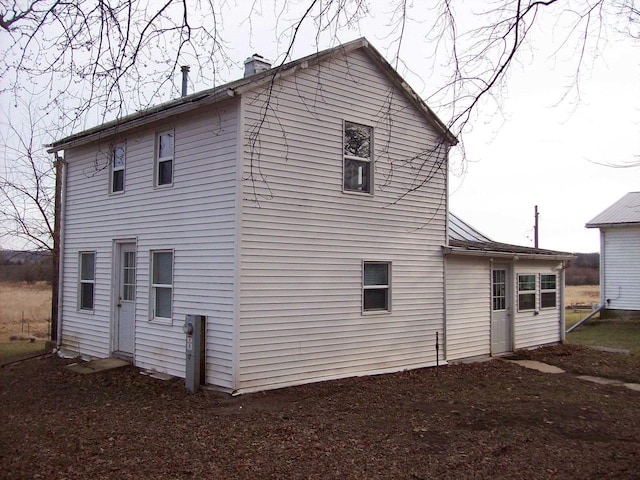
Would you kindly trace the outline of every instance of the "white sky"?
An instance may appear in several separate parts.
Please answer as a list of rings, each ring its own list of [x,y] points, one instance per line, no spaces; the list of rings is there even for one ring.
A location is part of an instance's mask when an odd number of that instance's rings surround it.
[[[573,51],[564,49],[554,56],[562,31],[553,15],[547,15],[534,33],[531,51],[510,73],[501,104],[501,116],[487,103],[471,122],[473,129],[464,136],[468,163],[464,175],[452,171],[450,183],[450,207],[453,212],[495,241],[533,246],[534,205],[538,205],[540,214],[539,247],[574,252],[599,251],[599,233],[585,228],[584,224],[629,191],[640,191],[640,168],[611,168],[595,164],[640,161],[640,43],[611,29],[606,34],[597,58],[587,66],[580,78],[580,100],[576,104],[574,96],[557,105],[575,72],[572,60]],[[288,18],[296,18],[300,13],[285,12],[276,25],[273,8],[266,5],[250,24],[245,4],[262,5],[258,2],[241,2],[224,14],[224,38],[231,54],[237,61],[237,68],[221,74],[221,80],[229,81],[242,76],[242,61],[255,52],[273,61],[280,61],[289,43],[281,34]],[[408,13],[413,20],[406,27],[401,58],[407,67],[398,70],[419,94],[425,97],[439,87],[444,67],[427,58],[424,25],[419,21],[432,14],[423,0],[416,0]],[[372,1],[371,17],[361,22],[360,29],[341,29],[336,35],[324,33],[317,42],[315,29],[311,24],[301,29],[291,57],[295,59],[336,44],[364,36],[390,61],[393,33],[388,25],[391,15],[384,2]],[[474,21],[471,13],[481,2],[463,2],[458,7],[460,24]],[[199,90],[211,85],[198,84],[199,74],[192,65],[190,88]],[[429,103],[446,123],[447,119],[434,103]]]

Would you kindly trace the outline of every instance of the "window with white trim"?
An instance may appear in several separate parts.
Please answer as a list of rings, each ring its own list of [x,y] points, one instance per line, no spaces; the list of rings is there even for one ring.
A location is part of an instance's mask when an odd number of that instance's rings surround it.
[[[162,132],[157,134],[156,149],[156,157],[155,178],[157,186],[170,185],[173,183],[174,152],[174,132],[174,130]]]
[[[80,310],[94,311],[95,270],[95,252],[80,252],[79,257],[79,281],[78,304]]]
[[[382,311],[390,311],[391,303],[391,263],[387,262],[363,262],[363,304],[362,308],[363,312]]]
[[[344,191],[351,192],[372,193],[373,179],[373,128],[371,127],[351,122],[344,121],[343,171],[343,187]]]
[[[173,279],[173,251],[151,251],[152,275],[151,274],[152,282],[151,287],[152,293],[152,318],[168,320],[172,319],[172,301]]]
[[[541,274],[540,281],[540,286],[541,290],[540,297],[540,305],[541,309],[550,308],[555,308],[557,304],[557,275],[553,274]]]
[[[116,193],[125,191],[124,190],[126,153],[125,144],[119,144],[114,147],[112,152],[111,171],[111,193]]]
[[[518,311],[524,311],[535,310],[536,306],[536,274],[520,274],[518,277]]]

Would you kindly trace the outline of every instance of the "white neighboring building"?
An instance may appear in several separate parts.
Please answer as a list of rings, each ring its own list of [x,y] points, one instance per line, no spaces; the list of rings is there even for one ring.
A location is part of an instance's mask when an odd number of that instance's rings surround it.
[[[469,357],[504,354],[519,349],[561,342],[564,338],[565,327],[564,316],[564,267],[567,261],[576,257],[569,253],[505,244],[493,241],[449,212],[449,245],[443,248],[445,259],[446,293],[446,356],[448,360],[462,359]]]
[[[586,224],[586,228],[600,228],[600,280],[601,304],[608,310],[613,310],[619,313],[626,311],[640,311],[640,192],[630,192],[591,220]]]

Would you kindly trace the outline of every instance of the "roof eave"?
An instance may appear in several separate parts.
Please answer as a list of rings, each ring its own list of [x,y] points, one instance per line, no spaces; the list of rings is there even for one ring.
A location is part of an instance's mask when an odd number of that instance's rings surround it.
[[[640,226],[640,222],[621,222],[599,223],[590,223],[585,224],[585,228],[604,228],[627,227],[631,227]]]
[[[565,261],[577,259],[576,255],[565,253],[532,253],[510,252],[503,252],[492,250],[471,250],[460,247],[442,246],[443,254],[448,255],[495,258],[519,260],[520,259],[536,260],[559,261]]]
[[[177,101],[165,103],[149,109],[141,111],[118,120],[112,121],[84,131],[67,137],[47,145],[47,153],[55,153],[70,148],[79,146],[103,139],[114,135],[121,134],[138,127],[189,111],[193,109],[217,103],[235,96],[235,91],[228,87],[201,92],[182,98]]]

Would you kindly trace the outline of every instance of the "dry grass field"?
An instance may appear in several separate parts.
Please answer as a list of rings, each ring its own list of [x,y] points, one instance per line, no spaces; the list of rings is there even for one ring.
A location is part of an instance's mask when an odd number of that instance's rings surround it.
[[[50,286],[44,283],[29,285],[25,283],[0,283],[0,342],[8,341],[11,336],[34,336],[42,339],[47,338],[49,325],[51,294]],[[599,301],[599,286],[567,286],[566,291],[566,305],[591,303]]]
[[[45,283],[30,284],[22,283],[0,283],[0,342],[9,341],[12,336],[23,337],[33,336],[43,339],[48,338],[51,303],[51,286]]]
[[[565,292],[565,305],[568,306],[576,304],[582,304],[599,303],[600,295],[600,289],[599,285],[581,285],[579,286],[567,286]]]

